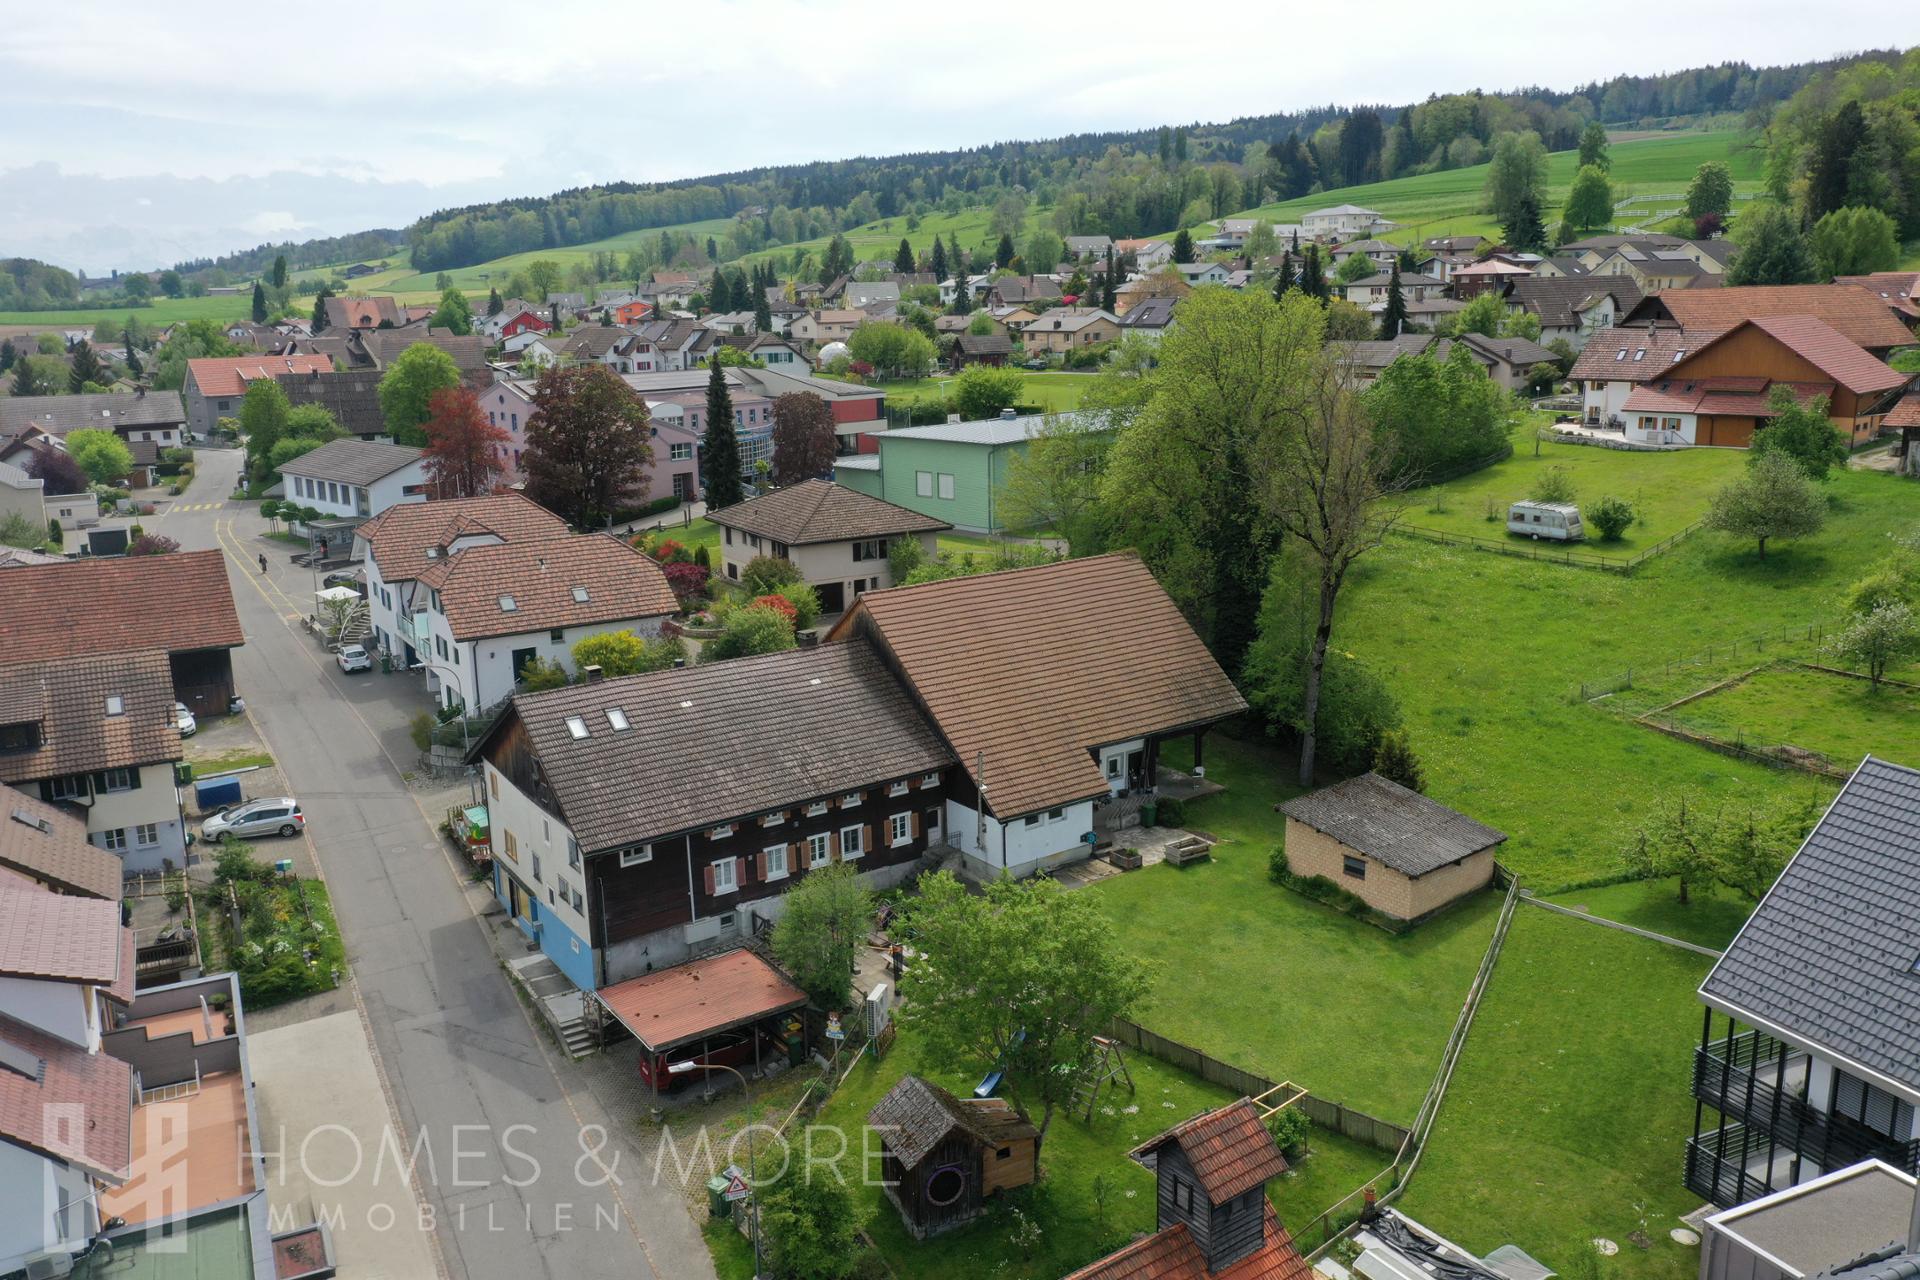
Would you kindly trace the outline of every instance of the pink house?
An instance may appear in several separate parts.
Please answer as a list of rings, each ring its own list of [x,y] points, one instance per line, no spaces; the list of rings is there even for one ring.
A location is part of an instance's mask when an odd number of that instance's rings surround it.
[[[672,400],[646,398],[652,417],[652,459],[646,470],[649,501],[672,495],[687,500],[698,497],[698,449],[700,434],[686,407]],[[519,486],[525,482],[525,432],[535,410],[532,398],[534,383],[529,380],[505,380],[489,386],[480,399],[490,422],[506,431],[510,438],[500,449],[504,485]]]

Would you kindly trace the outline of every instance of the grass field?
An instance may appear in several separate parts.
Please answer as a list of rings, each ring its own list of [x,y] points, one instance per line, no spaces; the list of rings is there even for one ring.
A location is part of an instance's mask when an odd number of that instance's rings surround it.
[[[1276,222],[1295,222],[1306,212],[1343,202],[1377,210],[1403,226],[1385,238],[1401,243],[1441,235],[1498,234],[1497,225],[1478,207],[1488,168],[1485,164],[1329,191],[1248,210],[1234,216],[1264,218]],[[1729,163],[1737,192],[1758,190],[1761,175],[1759,152],[1738,146],[1743,136],[1734,131],[1685,133],[1613,143],[1611,177],[1617,200],[1633,194],[1681,193],[1701,162],[1719,160]],[[1565,151],[1549,156],[1548,203],[1542,214],[1550,233],[1557,224],[1561,203],[1577,169],[1577,152]]]
[[[1307,1087],[1317,1095],[1402,1124],[1412,1121],[1490,934],[1497,903],[1487,894],[1402,936],[1389,935],[1273,884],[1268,877],[1268,855],[1282,840],[1283,824],[1271,806],[1295,793],[1292,760],[1263,743],[1238,741],[1215,734],[1207,745],[1208,776],[1228,789],[1187,806],[1188,824],[1222,838],[1212,861],[1180,869],[1159,865],[1102,881],[1090,889],[1111,916],[1118,936],[1157,965],[1152,996],[1135,1018],[1160,1034],[1198,1047],[1232,1064]],[[1378,1034],[1383,1009],[1392,1009],[1393,1035]],[[1165,756],[1177,767],[1183,757],[1169,744]]]
[[[1633,452],[1554,442],[1536,442],[1527,429],[1517,431],[1513,458],[1456,480],[1412,492],[1403,500],[1405,524],[1470,536],[1504,539],[1507,504],[1530,496],[1543,473],[1562,468],[1574,486],[1576,503],[1589,504],[1607,495],[1630,500],[1640,517],[1617,542],[1602,542],[1590,523],[1584,550],[1623,557],[1648,548],[1703,517],[1710,495],[1744,466],[1744,452],[1703,448],[1673,453]]]
[[[1418,1170],[1399,1203],[1408,1213],[1478,1254],[1512,1241],[1562,1274],[1575,1274],[1574,1258],[1596,1236],[1619,1243],[1618,1256],[1598,1261],[1606,1280],[1683,1280],[1697,1272],[1699,1252],[1673,1243],[1667,1233],[1700,1202],[1681,1182],[1681,1165],[1694,1109],[1685,1084],[1690,1051],[1699,1036],[1700,1012],[1693,992],[1711,964],[1706,957],[1534,908],[1521,906]]]
[[[1920,760],[1920,689],[1888,685],[1876,690],[1868,681],[1811,670],[1792,663],[1780,663],[1760,669],[1738,682],[1660,715],[1661,719],[1686,729],[1758,748],[1786,745],[1818,752],[1842,769],[1851,769],[1868,752],[1898,761]]]
[[[156,327],[192,319],[213,319],[221,322],[249,317],[250,311],[250,294],[216,297],[156,298],[149,307],[129,309],[126,305],[63,310],[0,312],[0,324],[37,326],[48,329],[84,326],[92,328],[105,318],[119,322],[129,315],[136,315],[145,326]]]
[[[981,1221],[923,1243],[913,1241],[879,1186],[856,1186],[855,1200],[867,1216],[866,1227],[895,1273],[916,1280],[969,1280],[984,1276],[1049,1280],[1088,1262],[1154,1225],[1153,1175],[1125,1157],[1128,1150],[1186,1118],[1233,1100],[1228,1092],[1138,1053],[1127,1058],[1137,1089],[1105,1094],[1090,1123],[1056,1112],[1041,1154],[1042,1179],[1032,1187],[1004,1194]],[[859,1180],[862,1125],[870,1108],[905,1072],[914,1071],[964,1096],[977,1082],[978,1073],[956,1073],[922,1055],[910,1032],[903,1030],[887,1059],[860,1064],[813,1123],[839,1129],[848,1136],[848,1155],[837,1163],[844,1176]],[[1317,1129],[1309,1140],[1310,1154],[1268,1190],[1284,1221],[1306,1223],[1386,1165],[1386,1155]],[[1009,1234],[1014,1208],[1041,1227],[1038,1243],[1027,1257]],[[1094,1178],[1105,1173],[1113,1184],[1102,1222],[1093,1194]],[[738,1251],[723,1241],[720,1256],[731,1259]],[[831,1139],[821,1139],[815,1152],[831,1151]]]
[[[1686,905],[1679,903],[1676,881],[1670,879],[1631,881],[1564,892],[1548,898],[1559,905],[1718,950],[1727,947],[1755,904],[1731,893],[1717,891],[1704,896],[1696,883]]]
[[[1396,538],[1358,563],[1336,624],[1335,643],[1379,672],[1397,697],[1434,797],[1508,833],[1501,857],[1542,893],[1618,872],[1618,853],[1631,822],[1653,798],[1649,778],[1669,794],[1684,787],[1718,800],[1773,797],[1792,790],[1824,797],[1832,790],[1814,779],[1732,759],[1649,731],[1577,698],[1577,685],[1632,665],[1650,667],[1758,633],[1831,618],[1839,593],[1884,553],[1887,531],[1911,528],[1919,518],[1907,483],[1882,473],[1846,471],[1827,483],[1832,512],[1824,532],[1757,557],[1749,545],[1703,530],[1629,577]],[[1657,455],[1659,461],[1691,465],[1692,453]]]
[[[1043,412],[1054,413],[1077,409],[1087,388],[1099,374],[1092,372],[1062,372],[1020,371],[1023,379],[1021,405],[1038,405]],[[889,380],[875,384],[887,393],[890,406],[922,399],[944,399],[952,378],[938,378]]]

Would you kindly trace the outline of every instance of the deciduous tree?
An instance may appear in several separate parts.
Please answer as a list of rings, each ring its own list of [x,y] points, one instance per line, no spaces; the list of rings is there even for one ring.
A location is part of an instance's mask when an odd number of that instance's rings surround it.
[[[1573,228],[1581,230],[1610,225],[1612,221],[1614,196],[1606,171],[1596,165],[1586,164],[1579,169],[1570,188],[1564,209],[1564,216]]]
[[[645,500],[645,467],[653,454],[649,440],[650,414],[644,401],[609,368],[598,363],[545,370],[534,384],[534,411],[526,426],[527,495],[582,529],[600,524],[621,507]]]
[[[1733,183],[1728,165],[1720,161],[1707,161],[1699,166],[1689,184],[1684,209],[1685,216],[1696,223],[1710,216],[1724,217],[1730,210],[1733,202]]]
[[[1878,209],[1851,206],[1833,210],[1825,215],[1813,226],[1809,240],[1822,277],[1865,274],[1892,270],[1900,264],[1900,244],[1894,219]]]
[[[1759,559],[1764,560],[1769,539],[1802,537],[1817,532],[1824,524],[1826,513],[1825,499],[1796,460],[1784,451],[1769,451],[1752,459],[1745,471],[1713,495],[1705,521],[1708,528],[1756,541]]]
[[[784,486],[827,474],[838,451],[838,439],[831,407],[816,393],[801,391],[781,394],[773,403],[774,425],[772,435],[774,484]]]
[[[424,430],[426,438],[424,469],[436,499],[476,497],[490,494],[504,470],[504,448],[512,442],[508,432],[489,420],[476,394],[464,385],[437,389],[430,398]]]
[[[774,956],[816,1006],[824,1010],[844,1010],[851,1004],[856,951],[873,922],[874,903],[851,864],[839,862],[806,873],[787,894],[771,940]]]
[[[473,332],[473,319],[471,306],[465,294],[450,285],[441,294],[438,306],[429,321],[429,327],[447,329],[456,335],[465,336]]]
[[[452,357],[439,347],[420,341],[406,348],[381,378],[376,391],[387,427],[398,443],[411,446],[423,445],[426,439],[424,429],[433,393],[460,385],[460,371]]]
[[[1051,530],[1083,552],[1092,541],[1087,525],[1098,513],[1100,484],[1114,439],[1111,430],[1093,429],[1079,419],[1049,416],[1029,435],[1026,450],[1011,455],[998,499],[1000,518],[1007,528],[1019,531]]]
[[[1089,895],[1068,893],[1046,878],[995,880],[981,895],[970,892],[949,872],[935,872],[924,879],[907,912],[922,961],[907,969],[900,1020],[921,1036],[932,1058],[981,1070],[1001,1068],[1008,1096],[1028,1116],[1037,1111],[1042,1144],[1056,1109],[1070,1098],[1093,1036],[1106,1034],[1114,1018],[1127,1015],[1145,995],[1149,985],[1142,964],[1121,945],[1108,918]]]
[[[1589,166],[1597,167],[1604,172],[1610,170],[1611,164],[1608,139],[1604,125],[1597,120],[1588,122],[1580,134],[1578,149],[1578,165],[1583,168]]]
[[[1911,607],[1903,601],[1891,600],[1879,603],[1864,615],[1856,615],[1825,647],[1826,652],[1856,667],[1865,669],[1875,690],[1879,690],[1889,665],[1920,653],[1920,626]]]
[[[1527,131],[1502,133],[1496,139],[1483,190],[1483,208],[1504,225],[1515,221],[1522,213],[1525,203],[1530,200],[1536,220],[1543,202],[1548,170],[1547,151],[1538,134]],[[1538,238],[1544,241],[1544,228]]]
[[[1747,458],[1749,465],[1770,453],[1782,453],[1792,458],[1811,480],[1826,480],[1832,466],[1844,464],[1848,454],[1845,438],[1828,416],[1828,400],[1823,395],[1803,402],[1790,388],[1776,385],[1768,395],[1769,420],[1754,436]]]
[[[1741,251],[1730,263],[1725,278],[1728,285],[1782,285],[1812,283],[1818,278],[1818,267],[1808,242],[1785,207],[1771,202],[1755,202],[1755,206],[1746,210],[1735,224],[1734,238],[1741,246]]]
[[[126,477],[132,466],[132,455],[126,444],[113,431],[97,428],[83,428],[70,431],[66,437],[67,452],[91,480],[96,484],[106,485],[115,483]]]

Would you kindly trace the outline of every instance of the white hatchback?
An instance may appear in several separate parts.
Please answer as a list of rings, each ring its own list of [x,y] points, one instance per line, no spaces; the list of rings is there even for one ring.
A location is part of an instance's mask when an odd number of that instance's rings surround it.
[[[341,647],[336,654],[336,659],[344,674],[372,670],[372,657],[363,645],[354,644]]]

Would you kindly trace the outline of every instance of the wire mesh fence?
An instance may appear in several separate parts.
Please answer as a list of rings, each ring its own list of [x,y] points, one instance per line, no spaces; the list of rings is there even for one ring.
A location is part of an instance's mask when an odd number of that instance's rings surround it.
[[[1658,708],[1667,695],[1677,698],[1700,686],[1701,680],[1719,672],[1734,673],[1744,661],[1748,666],[1771,660],[1816,654],[1832,633],[1832,626],[1823,620],[1725,639],[1694,653],[1678,657],[1656,657],[1604,674],[1582,679],[1577,686],[1577,697],[1584,702],[1616,697],[1631,690],[1651,695],[1624,701],[1630,705],[1615,708],[1635,715]]]

